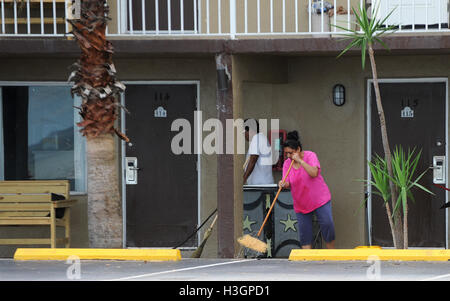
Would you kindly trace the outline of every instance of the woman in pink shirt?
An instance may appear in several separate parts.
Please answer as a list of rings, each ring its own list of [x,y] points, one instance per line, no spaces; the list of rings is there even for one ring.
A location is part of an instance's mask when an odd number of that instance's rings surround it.
[[[288,133],[286,141],[283,146],[288,159],[284,162],[283,169],[283,179],[292,161],[295,161],[285,182],[283,188],[290,189],[293,200],[294,211],[296,212],[301,246],[305,249],[310,249],[312,245],[312,215],[315,213],[320,226],[321,233],[326,243],[327,248],[334,248],[335,236],[334,222],[332,216],[330,191],[321,174],[321,169],[319,160],[314,152],[303,150],[297,131]],[[282,186],[282,180],[278,184]]]

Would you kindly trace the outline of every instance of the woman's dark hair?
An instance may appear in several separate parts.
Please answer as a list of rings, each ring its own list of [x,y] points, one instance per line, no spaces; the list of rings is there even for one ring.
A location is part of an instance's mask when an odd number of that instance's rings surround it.
[[[257,120],[252,118],[248,118],[244,120],[245,131],[247,132],[251,129],[250,128],[257,133],[259,133],[259,124]]]
[[[293,149],[296,150],[300,147],[301,151],[302,149],[302,145],[299,139],[299,135],[297,131],[295,130],[290,132],[287,135],[287,140],[283,143],[283,147],[288,147]]]

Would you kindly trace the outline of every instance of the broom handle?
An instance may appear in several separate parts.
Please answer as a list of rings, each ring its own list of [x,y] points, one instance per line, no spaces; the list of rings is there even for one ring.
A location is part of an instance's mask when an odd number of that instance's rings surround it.
[[[283,188],[281,184],[280,186],[272,204],[263,222],[259,231],[258,232],[257,237],[259,237],[264,226],[273,208],[280,193]],[[293,159],[292,161],[287,172],[282,181],[282,183],[283,185],[293,165],[294,161]]]

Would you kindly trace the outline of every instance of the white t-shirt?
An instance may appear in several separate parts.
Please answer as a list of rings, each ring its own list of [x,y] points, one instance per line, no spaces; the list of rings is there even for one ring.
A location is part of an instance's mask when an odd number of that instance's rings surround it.
[[[273,184],[274,180],[272,173],[272,158],[271,149],[267,137],[261,133],[257,133],[259,134],[254,135],[250,143],[248,151],[246,156],[246,160],[251,155],[259,155],[259,157],[252,172],[249,176],[247,180],[247,185]]]

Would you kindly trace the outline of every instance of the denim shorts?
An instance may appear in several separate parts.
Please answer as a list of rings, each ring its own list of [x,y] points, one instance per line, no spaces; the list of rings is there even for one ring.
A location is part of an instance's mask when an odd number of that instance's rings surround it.
[[[331,204],[331,200],[325,204],[311,212],[306,214],[296,213],[297,217],[299,233],[300,243],[302,245],[311,245],[313,240],[313,236],[312,223],[313,214],[315,213],[319,224],[323,239],[328,243],[335,240],[335,230],[332,215]]]

